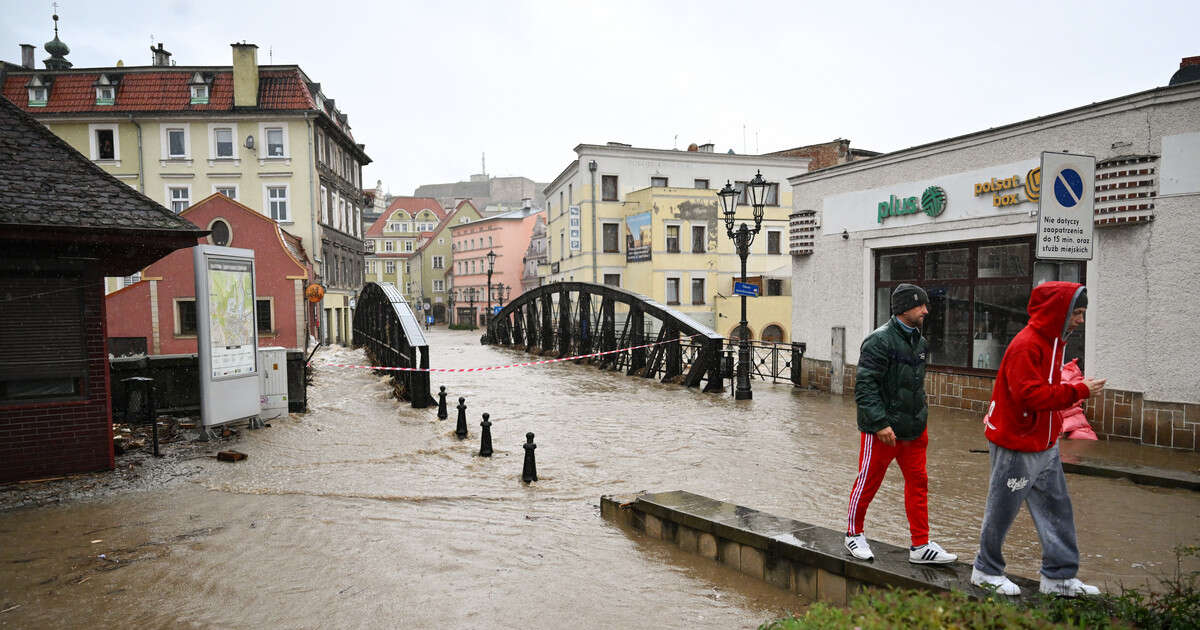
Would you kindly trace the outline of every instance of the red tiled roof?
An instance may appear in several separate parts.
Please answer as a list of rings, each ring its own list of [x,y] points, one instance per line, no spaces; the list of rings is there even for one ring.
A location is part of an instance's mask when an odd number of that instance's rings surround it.
[[[418,212],[428,209],[436,215],[440,224],[446,218],[446,212],[437,200],[429,197],[394,197],[392,201],[387,208],[373,224],[367,230],[366,237],[377,237],[382,236],[386,224],[397,211],[405,213],[404,220],[411,220]]]
[[[7,76],[3,86],[3,95],[22,109],[33,114],[126,111],[231,111],[233,107],[232,70],[174,69],[128,71],[120,68],[102,71],[74,71],[63,73],[24,72]],[[260,70],[258,110],[296,110],[317,109],[298,67],[279,70]],[[29,107],[26,85],[32,74],[53,77],[46,107]],[[195,72],[214,75],[208,104],[191,104],[188,84]],[[114,105],[97,105],[94,85],[101,74],[121,75],[116,92]]]

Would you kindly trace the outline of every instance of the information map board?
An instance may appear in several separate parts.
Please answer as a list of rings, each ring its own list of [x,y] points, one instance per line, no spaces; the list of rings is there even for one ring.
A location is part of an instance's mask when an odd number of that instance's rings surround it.
[[[203,427],[209,427],[258,415],[260,411],[260,396],[257,369],[257,330],[254,261],[254,250],[202,245],[193,248],[198,350],[200,369],[201,416]]]

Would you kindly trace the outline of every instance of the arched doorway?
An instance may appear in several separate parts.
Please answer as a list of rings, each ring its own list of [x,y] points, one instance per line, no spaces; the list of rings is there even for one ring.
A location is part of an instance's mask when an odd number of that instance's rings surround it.
[[[770,324],[763,329],[762,334],[762,341],[767,342],[782,343],[784,340],[784,332],[781,326],[774,324]]]
[[[753,331],[750,329],[741,327],[739,324],[731,330],[729,334],[729,340],[739,340],[744,337],[749,340],[753,340]]]

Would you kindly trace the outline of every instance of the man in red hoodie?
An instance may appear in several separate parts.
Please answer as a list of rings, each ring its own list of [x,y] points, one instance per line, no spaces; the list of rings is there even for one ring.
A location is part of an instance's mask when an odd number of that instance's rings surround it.
[[[1102,390],[1106,380],[1086,378],[1075,384],[1060,383],[1066,337],[1083,324],[1088,300],[1085,286],[1069,282],[1046,282],[1033,289],[1028,306],[1029,321],[1008,346],[998,372],[984,425],[989,444],[991,469],[988,495],[980,538],[980,550],[975,560],[971,578],[973,584],[995,588],[1000,594],[1017,595],[1021,589],[1004,575],[1003,541],[1022,504],[1026,503],[1036,526],[1043,551],[1040,587],[1041,593],[1070,596],[1099,594],[1099,590],[1076,579],[1079,563],[1073,514],[1057,445],[1062,425],[1061,411]]]

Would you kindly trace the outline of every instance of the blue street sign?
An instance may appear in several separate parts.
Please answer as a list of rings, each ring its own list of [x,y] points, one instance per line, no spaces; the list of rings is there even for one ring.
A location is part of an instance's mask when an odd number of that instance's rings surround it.
[[[757,285],[751,283],[739,282],[734,282],[734,295],[742,295],[752,297],[758,296],[759,288]]]
[[[502,307],[498,306],[493,306],[493,315],[498,315],[499,313],[502,309]]]
[[[434,318],[432,315],[428,315],[427,317],[426,315],[426,320],[427,324],[433,324],[434,322]]]
[[[1059,173],[1054,182],[1054,193],[1057,200],[1064,208],[1070,208],[1076,205],[1083,198],[1083,180],[1079,173],[1070,168],[1064,168]]]

